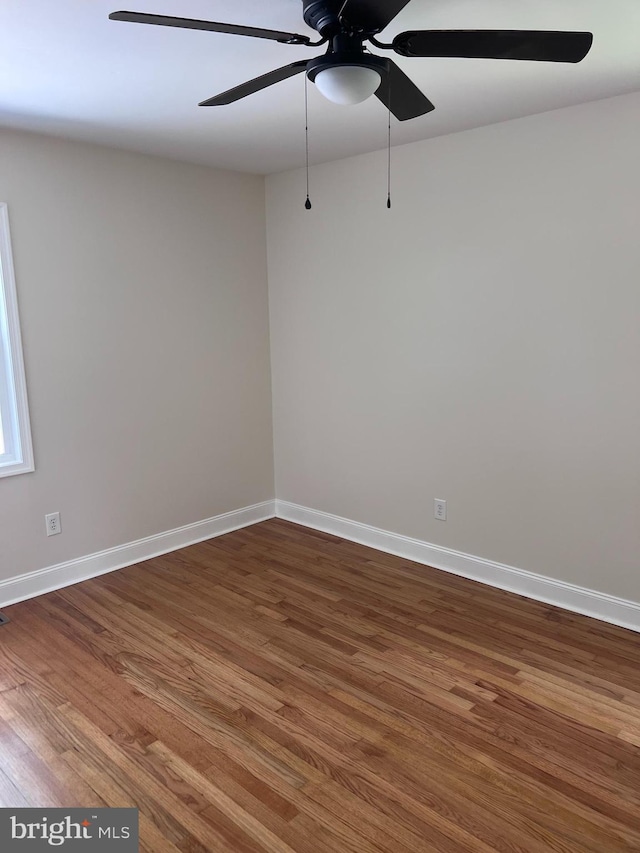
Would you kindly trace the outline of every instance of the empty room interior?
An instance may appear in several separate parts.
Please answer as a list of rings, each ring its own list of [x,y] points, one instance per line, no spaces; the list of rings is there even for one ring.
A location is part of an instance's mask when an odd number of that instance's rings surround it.
[[[539,0],[511,5],[500,0],[147,0],[124,12],[106,0],[4,0],[0,6],[0,850],[88,849],[182,853],[619,853],[640,850],[640,11],[636,0]]]

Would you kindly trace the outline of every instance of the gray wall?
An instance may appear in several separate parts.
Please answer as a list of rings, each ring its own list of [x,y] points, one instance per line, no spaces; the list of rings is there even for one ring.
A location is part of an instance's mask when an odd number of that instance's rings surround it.
[[[270,177],[266,183],[277,496],[283,499],[430,542],[634,600],[640,600],[638,557],[640,550],[640,308],[638,216],[640,201],[640,95],[629,95],[394,149],[394,208],[386,211],[386,164],[383,152],[316,167],[311,174],[313,210],[304,212],[304,175],[298,171]],[[448,499],[448,522],[433,519],[433,497]]]
[[[8,202],[21,318],[36,466],[35,473],[0,479],[0,580],[193,522],[273,497],[272,448],[263,179],[36,136],[4,131],[0,133],[0,200]],[[44,514],[60,510],[63,534],[46,538]]]

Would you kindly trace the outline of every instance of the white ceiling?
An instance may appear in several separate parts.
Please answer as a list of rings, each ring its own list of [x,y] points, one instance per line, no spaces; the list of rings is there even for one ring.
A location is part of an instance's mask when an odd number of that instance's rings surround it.
[[[125,9],[259,26],[315,35],[302,21],[302,0],[12,0],[0,0],[0,126],[22,128],[249,172],[270,173],[304,165],[304,77],[300,75],[227,107],[198,108],[197,102],[269,70],[324,51],[229,35],[108,21],[110,11]],[[392,124],[395,145],[640,89],[640,0],[413,0],[381,37],[386,41],[405,29],[476,28],[586,30],[595,33],[594,48],[579,65],[455,59],[403,59],[396,60],[436,105],[436,111],[416,120]],[[311,162],[318,163],[385,147],[387,114],[376,98],[352,108],[330,105],[310,84],[310,130]]]

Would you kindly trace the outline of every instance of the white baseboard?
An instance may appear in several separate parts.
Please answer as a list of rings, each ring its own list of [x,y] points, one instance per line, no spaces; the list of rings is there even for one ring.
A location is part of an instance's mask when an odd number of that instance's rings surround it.
[[[274,517],[275,513],[275,501],[271,500],[222,514],[191,524],[106,550],[11,578],[0,582],[0,607],[6,606],[158,556]]]
[[[333,515],[276,499],[276,517],[328,533],[392,554],[451,573],[600,620],[640,632],[640,603],[627,600],[513,567],[397,534]]]
[[[266,520],[275,516],[429,566],[607,622],[640,632],[640,604],[506,565],[397,534],[327,513],[279,500],[270,500],[129,543],[12,578],[0,582],[0,608],[82,581]]]

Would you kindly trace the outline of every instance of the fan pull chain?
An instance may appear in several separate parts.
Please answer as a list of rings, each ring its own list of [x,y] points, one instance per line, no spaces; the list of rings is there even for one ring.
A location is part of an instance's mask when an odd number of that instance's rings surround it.
[[[304,74],[305,86],[305,129],[306,151],[306,196],[305,209],[309,211],[312,207],[309,195],[309,138],[308,115],[308,79],[306,73]]]
[[[391,209],[391,133],[391,75],[388,74],[388,103],[389,107],[388,112],[388,186],[387,209]]]

